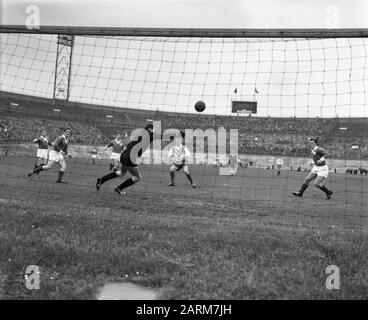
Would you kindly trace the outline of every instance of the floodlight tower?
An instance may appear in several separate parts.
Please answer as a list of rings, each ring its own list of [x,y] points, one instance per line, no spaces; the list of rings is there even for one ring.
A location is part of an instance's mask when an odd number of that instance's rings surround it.
[[[68,101],[70,93],[70,79],[71,73],[72,57],[74,41],[74,35],[63,35],[59,34],[57,38],[57,45],[56,64],[55,69],[54,86],[53,95],[54,105],[56,100],[63,100]]]

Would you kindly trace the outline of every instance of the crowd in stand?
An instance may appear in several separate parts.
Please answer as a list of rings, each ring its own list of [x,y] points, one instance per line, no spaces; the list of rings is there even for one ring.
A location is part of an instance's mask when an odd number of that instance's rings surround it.
[[[181,116],[165,115],[162,120],[167,128],[172,127],[180,129],[191,128],[195,129],[200,128],[204,129],[224,127],[226,130],[235,129],[239,129],[239,152],[253,154],[264,154],[298,156],[304,156],[308,155],[310,151],[307,143],[308,137],[314,137],[319,138],[323,147],[327,149],[329,156],[333,158],[352,159],[368,159],[368,137],[362,137],[358,134],[364,135],[368,133],[368,125],[366,133],[361,131],[356,135],[345,137],[341,137],[341,132],[334,130],[338,123],[338,119],[306,119],[292,118],[288,119],[266,118],[234,117],[206,116]]]
[[[344,137],[341,132],[335,130],[338,119],[304,119],[294,118],[284,119],[270,118],[214,116],[161,113],[156,120],[161,120],[162,130],[169,128],[186,129],[217,129],[223,126],[226,130],[239,129],[239,152],[249,154],[263,154],[297,156],[307,156],[310,151],[307,142],[308,137],[318,137],[331,158],[352,159],[368,159],[368,132],[355,133]],[[54,139],[66,127],[70,127],[73,132],[72,142],[77,144],[104,145],[116,132],[129,132],[133,129],[132,124],[134,114],[127,115],[124,119],[131,119],[112,124],[108,132],[102,132],[102,123],[106,124],[106,119],[102,117],[100,125],[96,119],[88,121],[85,117],[79,117],[74,114],[65,112],[61,115],[38,111],[27,105],[27,112],[12,113],[11,108],[7,105],[2,104],[0,122],[0,143],[29,142],[39,135],[41,129],[47,129],[50,139]]]
[[[162,116],[162,122],[172,125],[176,128],[191,128],[195,125],[200,128],[214,128],[223,127],[226,129],[237,129],[244,132],[251,133],[256,133],[295,134],[299,134],[302,132],[307,135],[316,135],[325,133],[335,122],[327,119],[309,119],[289,118],[284,118],[280,119],[268,117],[264,118],[238,117],[232,116],[194,116],[182,115],[184,116],[166,114]]]
[[[41,130],[45,129],[50,140],[54,140],[58,135],[62,134],[63,130],[67,127],[71,128],[73,133],[71,140],[73,143],[82,144],[102,144],[106,143],[107,139],[94,125],[72,121],[61,121],[46,119],[23,117],[6,117],[0,119],[0,142],[10,143],[29,142],[40,135]]]

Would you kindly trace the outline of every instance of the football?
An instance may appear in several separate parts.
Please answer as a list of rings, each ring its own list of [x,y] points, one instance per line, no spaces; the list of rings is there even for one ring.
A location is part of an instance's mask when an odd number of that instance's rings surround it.
[[[195,110],[198,112],[203,112],[205,110],[206,106],[204,102],[202,101],[197,101],[195,104]]]

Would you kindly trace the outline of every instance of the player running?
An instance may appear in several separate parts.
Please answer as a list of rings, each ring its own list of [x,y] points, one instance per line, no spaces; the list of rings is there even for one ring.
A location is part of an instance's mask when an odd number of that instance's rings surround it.
[[[97,153],[98,155],[97,149],[94,147],[91,151],[90,153],[91,155],[93,165],[97,164],[96,163]]]
[[[281,172],[281,169],[283,165],[284,164],[282,159],[280,158],[279,157],[276,161],[277,168],[278,172],[277,170],[277,176],[280,176]]]
[[[34,174],[37,174],[42,171],[50,169],[56,162],[60,167],[58,175],[57,183],[62,183],[62,179],[66,168],[66,164],[64,156],[71,157],[68,153],[67,149],[69,144],[69,139],[71,134],[71,130],[72,129],[68,128],[64,130],[64,135],[58,136],[53,144],[53,150],[50,151],[49,158],[47,165],[41,165],[36,167],[33,171],[28,174],[28,177],[30,177]]]
[[[110,160],[111,158],[112,162],[111,164],[110,162],[110,171],[114,169],[115,170],[118,168],[120,159],[120,156],[123,149],[123,145],[122,136],[119,134],[117,134],[114,140],[113,140],[105,146],[105,150],[106,150],[111,147],[112,149]]]
[[[229,165],[231,170],[230,171],[230,175],[234,176],[237,173],[238,169],[238,158],[236,154],[233,154],[229,156]]]
[[[176,145],[172,146],[169,151],[168,156],[172,164],[170,171],[171,183],[168,184],[168,186],[174,186],[175,184],[174,180],[175,176],[175,171],[180,171],[183,167],[183,170],[192,187],[196,189],[196,186],[192,179],[187,163],[190,156],[190,152],[188,148],[183,144],[183,138],[180,136],[175,138]]]
[[[113,190],[121,195],[125,195],[124,189],[140,181],[141,179],[141,175],[139,169],[137,165],[137,159],[142,156],[142,153],[147,149],[148,149],[153,140],[153,126],[151,123],[146,125],[144,129],[141,129],[141,134],[136,137],[132,138],[123,151],[120,156],[120,161],[116,169],[112,172],[106,175],[101,178],[97,178],[96,187],[97,192],[102,184],[110,180],[121,176],[122,177],[128,172],[133,176],[125,180],[125,181]],[[142,145],[140,148],[137,146],[140,142]],[[148,133],[148,139],[144,139],[145,136],[146,138]]]
[[[47,164],[48,156],[48,147],[53,145],[49,141],[48,139],[46,130],[42,130],[41,133],[40,137],[37,138],[33,140],[33,143],[37,143],[38,144],[37,157],[38,158],[37,163],[34,167],[35,168],[38,166]]]
[[[291,193],[296,196],[302,197],[304,192],[308,187],[310,182],[315,179],[314,185],[321,190],[326,193],[326,199],[330,199],[333,193],[332,191],[328,189],[325,185],[322,184],[323,180],[328,177],[328,168],[325,157],[327,153],[325,150],[318,146],[318,140],[311,138],[309,142],[312,148],[311,152],[314,165],[311,171],[305,179],[299,191]]]

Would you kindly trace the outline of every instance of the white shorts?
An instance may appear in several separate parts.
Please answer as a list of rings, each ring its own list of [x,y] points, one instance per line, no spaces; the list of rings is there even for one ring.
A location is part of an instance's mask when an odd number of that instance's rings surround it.
[[[47,161],[48,155],[48,149],[38,149],[37,152],[37,157],[39,158],[46,159]]]
[[[314,166],[311,171],[311,173],[314,173],[318,175],[316,176],[321,176],[325,178],[329,177],[328,176],[329,170],[327,165],[323,165],[325,166]]]
[[[111,155],[110,159],[113,160],[120,160],[120,155],[121,154],[112,152]]]
[[[49,156],[49,160],[52,161],[59,162],[63,160],[64,160],[64,158],[62,154],[60,153],[62,152],[58,152],[54,150],[51,150]]]
[[[92,155],[92,158],[95,159],[98,157],[96,155]]]

